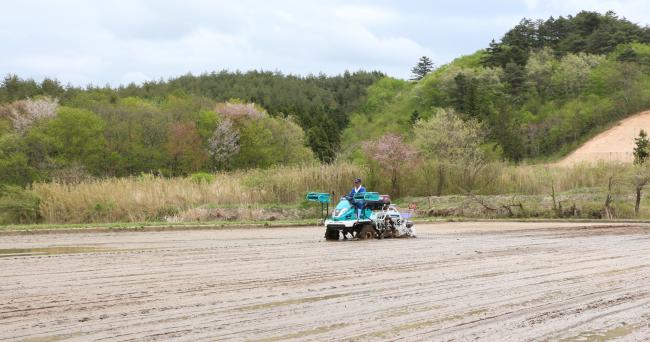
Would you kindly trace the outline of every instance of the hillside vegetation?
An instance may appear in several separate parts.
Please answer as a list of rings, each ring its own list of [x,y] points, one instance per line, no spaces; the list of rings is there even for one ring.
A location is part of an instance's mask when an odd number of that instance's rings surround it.
[[[170,80],[116,88],[104,87],[64,87],[57,80],[46,79],[41,83],[11,75],[6,77],[0,87],[0,172],[0,183],[26,185],[36,181],[97,176],[122,176],[152,173],[170,176],[244,168],[264,168],[275,165],[286,165],[317,160],[331,162],[340,146],[340,134],[347,125],[349,116],[364,100],[367,87],[384,75],[376,72],[345,73],[339,76],[317,76],[299,77],[275,73],[254,71],[243,74],[224,72],[195,76],[189,75]]]
[[[359,112],[352,116],[349,127],[343,135],[344,152],[356,151],[355,146],[367,139],[389,133],[401,134],[409,140],[412,126],[417,120],[430,118],[441,108],[453,108],[466,119],[476,119],[484,123],[493,149],[509,160],[535,159],[564,154],[607,125],[629,115],[650,107],[650,27],[638,26],[610,12],[604,15],[591,12],[582,12],[577,15],[564,18],[533,21],[526,19],[504,35],[500,42],[492,42],[488,48],[460,58],[438,68],[416,83],[386,77],[369,88],[368,99]]]

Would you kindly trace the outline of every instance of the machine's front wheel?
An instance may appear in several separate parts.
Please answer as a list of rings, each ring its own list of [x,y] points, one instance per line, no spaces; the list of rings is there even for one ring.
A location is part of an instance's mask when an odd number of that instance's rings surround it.
[[[325,239],[329,241],[332,241],[339,240],[339,231],[335,229],[326,229],[325,235]]]
[[[372,239],[375,237],[375,233],[374,229],[371,224],[366,224],[361,227],[361,229],[358,234],[358,238],[361,240],[367,240]]]

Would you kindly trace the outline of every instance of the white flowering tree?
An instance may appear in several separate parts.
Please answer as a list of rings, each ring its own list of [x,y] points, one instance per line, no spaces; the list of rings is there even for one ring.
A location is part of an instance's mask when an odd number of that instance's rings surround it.
[[[36,122],[43,119],[55,117],[58,109],[58,100],[45,97],[44,98],[32,99],[28,99],[21,101],[17,101],[5,108],[15,130],[22,134],[32,125]]]
[[[225,166],[232,156],[238,153],[240,149],[239,141],[240,135],[239,131],[233,124],[232,120],[228,119],[224,119],[215,129],[211,137],[208,142],[208,149],[214,163],[221,167]]]

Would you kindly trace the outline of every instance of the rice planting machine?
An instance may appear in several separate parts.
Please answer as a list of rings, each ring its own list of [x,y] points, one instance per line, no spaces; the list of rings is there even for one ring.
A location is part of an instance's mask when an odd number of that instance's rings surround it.
[[[328,193],[309,192],[306,197],[308,201],[320,203],[322,219],[325,227],[325,240],[339,240],[341,236],[345,239],[354,238],[361,240],[372,239],[416,237],[416,232],[412,222],[410,212],[400,212],[396,205],[391,204],[389,195],[381,195],[376,192],[368,192],[358,193],[353,196],[342,196],[329,217],[329,206],[332,201],[332,195]]]

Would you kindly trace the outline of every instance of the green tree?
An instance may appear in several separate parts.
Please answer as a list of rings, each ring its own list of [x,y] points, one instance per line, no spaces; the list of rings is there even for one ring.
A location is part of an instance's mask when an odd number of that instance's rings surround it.
[[[231,163],[236,168],[241,168],[245,169],[254,168],[265,168],[273,165],[275,157],[272,155],[273,151],[271,144],[273,137],[271,130],[265,125],[264,120],[251,120],[247,121],[241,126],[240,130],[239,147],[240,145],[239,153],[233,156]]]
[[[94,113],[88,110],[65,107],[60,107],[56,117],[44,123],[36,129],[36,134],[42,137],[42,142],[51,144],[49,151],[49,156],[62,166],[77,164],[85,166],[87,170],[95,174],[101,174],[105,166],[105,150],[106,142],[104,137],[105,121]]]
[[[454,78],[455,84],[455,88],[452,94],[452,99],[455,109],[458,111],[475,117],[479,115],[478,111],[477,96],[477,83],[470,75],[469,77],[460,72]]]
[[[635,146],[633,150],[634,164],[639,165],[644,164],[648,157],[650,153],[650,141],[647,136],[646,130],[640,129],[639,136],[635,138]]]
[[[558,63],[557,68],[552,77],[552,83],[555,90],[556,88],[556,98],[574,98],[580,95],[587,87],[592,70],[606,59],[602,56],[580,53],[578,54],[569,54],[563,57]]]
[[[0,102],[11,102],[16,100],[20,100],[39,95],[42,95],[42,91],[37,83],[32,79],[21,79],[16,75],[7,75],[4,79],[0,88]]]
[[[635,146],[633,150],[634,160],[634,166],[632,170],[631,180],[635,190],[635,215],[638,216],[640,209],[640,204],[643,190],[650,180],[650,164],[646,163],[648,157],[650,153],[650,140],[648,140],[647,133],[642,129],[636,139],[635,137]]]
[[[508,62],[505,67],[503,74],[503,80],[506,85],[506,89],[509,94],[516,104],[521,104],[525,101],[526,85],[526,77],[525,72],[522,66],[518,64],[513,62]]]
[[[410,92],[416,85],[410,82],[387,77],[369,87],[367,100],[361,107],[360,111],[351,116],[349,126],[343,131],[341,153],[344,157],[359,160],[363,159],[362,152],[362,143],[377,138],[382,135],[389,133],[399,134],[408,131],[411,127],[410,116],[415,108],[411,107],[409,102],[412,98]]]
[[[207,143],[207,142],[213,135],[214,131],[220,123],[218,114],[212,110],[201,110],[196,114],[197,118],[196,119],[197,129],[203,141]]]
[[[548,47],[539,51],[531,53],[525,68],[528,83],[530,84],[538,96],[542,99],[546,99],[553,95],[553,86],[551,82],[551,78],[554,74],[557,63],[552,50]]]
[[[22,186],[26,186],[39,178],[39,174],[36,168],[30,165],[28,157],[24,152],[24,144],[21,138],[18,134],[0,134],[0,171],[0,184],[10,184]]]
[[[438,109],[435,115],[428,120],[418,121],[414,128],[414,143],[422,155],[430,159],[436,160],[438,167],[438,183],[436,188],[435,195],[440,196],[443,190],[447,170],[452,167],[459,167],[465,176],[466,183],[461,186],[466,190],[471,190],[477,173],[485,164],[485,156],[480,147],[484,141],[485,131],[482,124],[475,120],[462,121],[461,116],[451,109]]]
[[[433,70],[434,63],[426,56],[421,56],[417,64],[411,69],[412,75],[411,80],[417,81],[422,79],[429,73]]]
[[[178,122],[170,124],[167,134],[167,141],[165,144],[165,148],[168,155],[170,168],[172,175],[186,175],[200,170],[207,159],[207,154],[203,147],[202,141],[194,122]]]
[[[299,125],[289,118],[276,118],[265,116],[247,120],[240,123],[239,152],[232,157],[232,163],[235,167],[244,168],[265,168],[276,165],[290,165],[313,160],[314,156],[306,144],[306,137]]]
[[[327,135],[322,127],[315,126],[310,128],[306,133],[308,144],[315,153],[318,159],[324,162],[330,162],[334,160],[335,155],[335,151]]]
[[[288,165],[297,164],[303,162],[312,161],[314,157],[313,153],[307,146],[307,139],[303,130],[291,117],[286,118],[266,118],[265,123],[272,135],[271,145],[273,150],[272,154],[275,158],[274,163],[281,165]]]
[[[164,145],[167,140],[167,132],[168,126],[173,120],[172,113],[162,111],[155,103],[139,98],[130,97],[118,100],[115,104],[108,101],[96,103],[91,106],[107,123],[104,135],[106,139],[107,160],[111,160],[104,171],[106,175],[121,176],[137,174],[144,172],[156,172],[167,167],[167,155]]]
[[[551,47],[559,57],[571,53],[606,54],[616,49],[619,44],[635,42],[650,43],[650,29],[634,24],[623,18],[617,17],[615,13],[610,11],[604,14],[593,12],[583,11],[574,16],[562,17],[535,21],[525,18],[521,20],[519,24],[504,34],[500,42],[492,41],[482,60],[483,65],[494,67],[505,67],[509,62],[524,66],[528,59],[528,54],[544,47]]]

